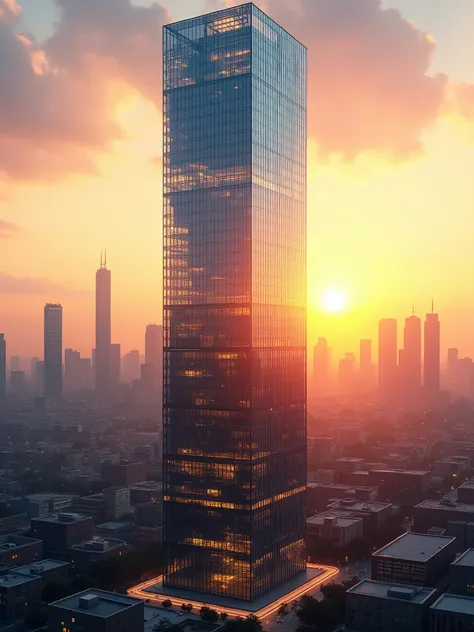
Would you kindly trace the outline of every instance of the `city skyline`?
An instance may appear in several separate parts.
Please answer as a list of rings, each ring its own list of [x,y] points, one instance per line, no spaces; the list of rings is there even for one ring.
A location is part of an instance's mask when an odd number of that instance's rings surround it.
[[[329,13],[325,21],[320,11],[338,5],[330,1],[304,2],[299,17],[280,0],[267,0],[265,8],[303,40],[308,39],[308,25],[317,25],[309,52],[312,60],[310,83],[324,82],[327,101],[321,103],[310,93],[309,188],[309,343],[324,335],[331,339],[335,354],[340,357],[353,340],[375,338],[379,317],[392,314],[400,322],[408,305],[428,305],[433,295],[443,320],[441,348],[464,347],[465,355],[474,356],[474,332],[465,325],[474,319],[472,254],[469,241],[473,221],[469,199],[470,186],[465,165],[472,162],[470,87],[474,83],[473,42],[467,25],[472,24],[474,9],[471,0],[458,0],[455,11],[451,3],[386,0],[380,5],[359,0],[369,7],[363,19]],[[127,44],[125,56],[111,45],[108,49],[119,68],[104,61],[104,51],[94,51],[100,84],[91,93],[97,96],[85,122],[71,105],[69,112],[71,124],[77,121],[76,142],[82,131],[90,145],[63,142],[61,120],[56,121],[59,145],[50,126],[39,132],[46,156],[59,156],[52,174],[24,160],[25,172],[3,161],[0,168],[9,177],[0,179],[0,205],[2,257],[0,327],[6,334],[12,355],[40,355],[42,343],[41,304],[49,300],[60,301],[70,316],[65,323],[64,344],[89,356],[94,334],[93,283],[88,270],[105,242],[113,260],[115,284],[113,311],[122,315],[113,334],[125,350],[140,347],[145,323],[160,320],[160,197],[160,123],[159,50],[160,24],[222,3],[181,1],[152,9],[142,0],[142,11],[124,1],[124,42],[145,41],[143,51]],[[11,32],[32,32],[39,43],[31,54],[38,61],[44,51],[51,63],[78,73],[85,47],[94,49],[92,24],[110,42],[118,22],[98,21],[92,7],[102,3],[82,3],[84,14],[55,14],[52,2],[22,1],[23,14],[11,17],[1,37]],[[319,306],[323,293],[333,286],[347,293],[347,310],[339,314],[327,314]],[[347,42],[342,38],[342,54],[352,75],[334,59],[332,44],[352,31],[353,56],[345,55]],[[372,114],[370,122],[359,113],[361,95],[350,79],[355,75]],[[9,157],[21,150],[25,131],[10,125],[15,142]],[[338,108],[341,90],[346,90],[355,108]],[[26,47],[13,39],[14,53],[22,60]],[[110,102],[105,100],[100,85],[110,85]],[[69,36],[74,43],[69,57],[63,52]],[[357,137],[348,115],[358,124],[362,138]],[[401,150],[388,131],[407,143]],[[90,91],[93,77],[80,77]],[[109,140],[119,125],[122,138]],[[70,232],[70,218],[75,218],[74,241]],[[379,76],[394,77],[393,83],[384,84]],[[324,57],[327,74],[315,61]],[[365,28],[372,36],[361,40],[360,32]],[[404,59],[419,60],[408,69]],[[28,129],[38,130],[41,116]],[[85,31],[79,38],[77,27],[79,21]],[[383,95],[397,106],[390,109]],[[50,74],[36,75],[38,83]]]

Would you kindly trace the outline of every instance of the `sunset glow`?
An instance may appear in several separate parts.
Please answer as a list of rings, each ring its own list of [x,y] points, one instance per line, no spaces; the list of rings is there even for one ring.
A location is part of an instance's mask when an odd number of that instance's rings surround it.
[[[325,291],[322,297],[322,306],[325,311],[331,313],[336,313],[344,311],[347,305],[347,300],[346,295],[344,291],[338,288],[332,288]]]

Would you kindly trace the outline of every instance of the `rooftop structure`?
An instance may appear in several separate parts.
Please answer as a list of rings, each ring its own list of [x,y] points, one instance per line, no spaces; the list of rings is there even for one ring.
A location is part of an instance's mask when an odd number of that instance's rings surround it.
[[[89,616],[103,618],[107,618],[143,603],[143,601],[129,596],[96,589],[89,589],[62,599],[51,604],[51,608],[65,610],[72,612],[85,613]]]
[[[39,517],[33,520],[36,522],[39,522],[55,524],[68,524],[81,522],[90,520],[90,516],[85,515],[76,513],[60,513],[47,516]]]
[[[436,594],[436,590],[431,588],[426,588],[376,581],[365,579],[360,582],[346,592],[353,594],[359,594],[379,598],[401,600],[419,604],[423,604]]]

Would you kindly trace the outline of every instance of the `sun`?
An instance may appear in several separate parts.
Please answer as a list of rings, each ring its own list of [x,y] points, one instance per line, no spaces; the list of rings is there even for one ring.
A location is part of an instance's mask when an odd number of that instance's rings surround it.
[[[344,291],[338,288],[330,288],[325,291],[322,296],[321,303],[324,311],[331,313],[336,313],[341,312],[345,309],[347,304],[347,300],[346,295]]]

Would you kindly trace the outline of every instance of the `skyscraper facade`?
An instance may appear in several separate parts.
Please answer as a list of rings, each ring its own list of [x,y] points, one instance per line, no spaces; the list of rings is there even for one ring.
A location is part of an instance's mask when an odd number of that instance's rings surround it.
[[[95,374],[96,390],[99,395],[105,395],[108,391],[110,387],[110,363],[111,331],[111,272],[106,265],[106,260],[101,259],[100,267],[96,274],[96,339],[95,362]]]
[[[425,392],[428,397],[433,398],[439,394],[440,386],[440,324],[438,315],[432,308],[432,312],[427,314],[424,326],[424,386]]]
[[[382,319],[379,323],[379,386],[382,396],[390,398],[394,396],[397,388],[398,352],[397,333],[397,321],[394,319]]]
[[[6,396],[6,373],[7,369],[6,364],[6,341],[3,332],[0,336],[0,403],[4,400]]]
[[[58,304],[46,304],[44,310],[44,395],[48,401],[59,401],[62,397],[62,306]]]
[[[306,49],[251,3],[164,26],[164,550],[164,583],[171,586],[251,601],[305,569],[306,406]]]

